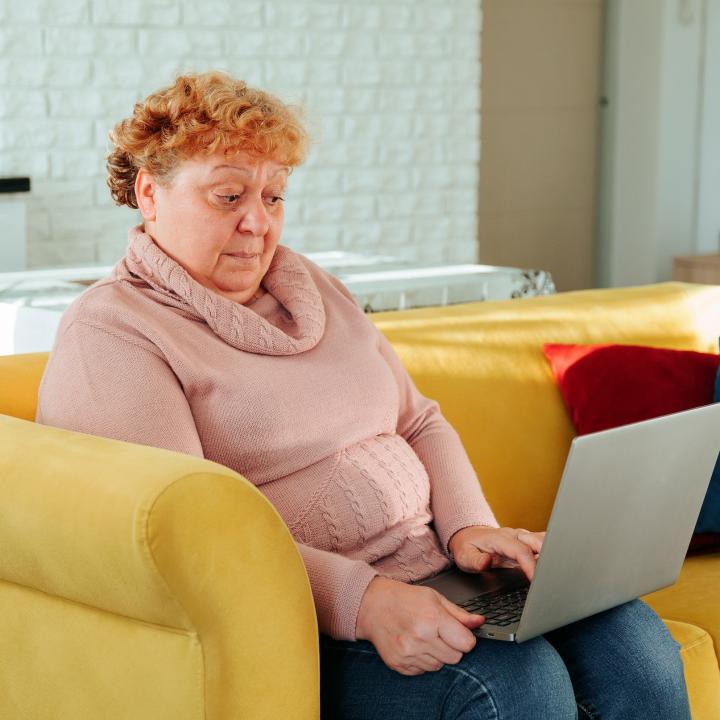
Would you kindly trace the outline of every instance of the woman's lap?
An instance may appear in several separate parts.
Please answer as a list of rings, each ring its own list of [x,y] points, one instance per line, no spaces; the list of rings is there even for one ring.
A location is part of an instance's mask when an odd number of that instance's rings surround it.
[[[659,717],[683,720],[690,718],[678,647],[659,618],[642,601],[634,601],[519,645],[483,639],[455,665],[446,665],[437,672],[407,677],[387,667],[369,641],[336,641],[321,635],[321,690],[322,720],[374,720],[386,717],[395,720],[496,720],[534,718],[576,718],[590,718],[634,720]]]
[[[672,637],[664,623],[650,607],[640,600],[637,600],[546,634],[545,639],[553,645],[569,669],[579,707],[583,708],[590,717],[605,718],[670,718],[684,720],[690,718],[682,661],[679,652],[680,646]]]
[[[321,644],[322,720],[428,720],[438,718],[458,720],[485,720],[505,718],[522,718],[522,704],[529,704],[531,694],[539,714],[535,716],[563,720],[576,718],[573,702],[571,711],[563,711],[563,705],[572,700],[572,689],[563,664],[548,643],[540,638],[521,645],[483,640],[456,665],[446,665],[438,671],[415,676],[405,676],[388,668],[368,642],[329,644]],[[509,678],[524,678],[518,693],[502,692]],[[531,671],[539,666],[543,668],[543,679]]]

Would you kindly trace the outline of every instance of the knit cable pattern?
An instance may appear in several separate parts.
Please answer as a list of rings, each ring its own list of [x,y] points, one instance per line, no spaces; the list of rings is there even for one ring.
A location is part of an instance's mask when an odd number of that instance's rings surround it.
[[[325,310],[322,298],[313,280],[297,254],[285,246],[279,244],[261,284],[285,309],[289,315],[288,332],[276,327],[251,309],[206,288],[191,277],[183,267],[165,253],[139,225],[129,231],[128,249],[124,260],[129,272],[143,280],[155,290],[189,310],[204,320],[213,332],[235,348],[256,354],[273,355],[292,355],[312,349],[322,338],[325,327]]]

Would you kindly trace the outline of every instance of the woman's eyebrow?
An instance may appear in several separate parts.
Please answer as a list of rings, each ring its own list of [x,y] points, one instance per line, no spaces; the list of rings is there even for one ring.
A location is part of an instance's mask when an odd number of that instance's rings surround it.
[[[221,164],[214,167],[211,172],[221,169],[232,169],[240,172],[247,175],[251,175],[253,173],[250,169],[243,166],[240,166],[228,164]],[[272,178],[276,175],[282,171],[289,172],[289,168],[284,166],[279,168],[273,173],[269,176]]]
[[[240,166],[233,165],[227,164],[221,164],[212,168],[211,172],[214,172],[220,169],[231,169],[250,175],[251,171],[247,168]]]

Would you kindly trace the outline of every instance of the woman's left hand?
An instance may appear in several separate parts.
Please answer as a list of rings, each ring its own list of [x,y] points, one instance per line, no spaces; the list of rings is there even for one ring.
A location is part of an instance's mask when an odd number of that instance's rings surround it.
[[[457,531],[450,540],[449,547],[454,557],[456,565],[462,570],[468,572],[478,572],[492,567],[505,566],[511,561],[522,569],[530,582],[533,578],[537,559],[545,537],[545,532],[532,532],[522,528],[497,528],[481,526],[472,526]]]

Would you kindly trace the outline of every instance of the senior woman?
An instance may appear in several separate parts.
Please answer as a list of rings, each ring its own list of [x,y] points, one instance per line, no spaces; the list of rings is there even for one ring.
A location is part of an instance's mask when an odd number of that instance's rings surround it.
[[[477,638],[472,631],[484,622],[431,590],[411,584],[455,563],[470,573],[511,560],[531,579],[544,534],[498,526],[456,432],[443,417],[436,402],[421,396],[386,339],[363,313],[342,283],[300,254],[279,243],[283,227],[283,205],[289,174],[305,157],[309,140],[296,111],[272,96],[221,73],[179,76],[172,85],[152,94],[112,130],[108,181],[115,203],[139,209],[143,223],[130,229],[127,253],[106,278],[93,285],[66,311],[40,388],[38,422],[210,458],[243,474],[275,505],[291,531],[308,571],[320,627],[321,703],[323,718],[563,719],[568,718],[688,718],[690,713],[677,646],[658,617],[638,600],[519,645]]]

